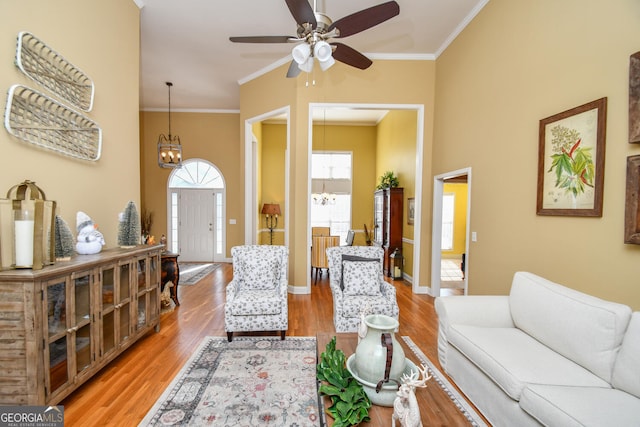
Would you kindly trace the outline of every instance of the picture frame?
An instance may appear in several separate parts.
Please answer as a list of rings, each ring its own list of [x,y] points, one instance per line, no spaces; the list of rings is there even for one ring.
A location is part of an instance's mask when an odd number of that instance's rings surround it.
[[[593,217],[602,217],[605,154],[607,97],[604,97],[540,120],[539,127],[538,173],[537,188],[537,215]]]
[[[625,229],[624,243],[629,244],[640,244],[640,213],[639,209],[640,189],[640,155],[636,155],[627,157],[626,186],[625,211],[625,222],[624,231]]]
[[[407,224],[410,225],[414,225],[415,217],[415,198],[408,198],[407,201]]]
[[[640,51],[630,56],[629,75],[629,113],[628,117],[629,125],[629,143],[634,144],[640,143]]]

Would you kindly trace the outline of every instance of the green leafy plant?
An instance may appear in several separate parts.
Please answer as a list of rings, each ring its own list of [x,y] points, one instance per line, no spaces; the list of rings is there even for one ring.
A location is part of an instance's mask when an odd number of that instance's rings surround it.
[[[393,171],[386,171],[380,178],[380,184],[375,188],[377,189],[392,188],[398,187],[399,185],[399,181],[397,177],[394,173]]]
[[[595,167],[590,147],[580,147],[582,140],[580,134],[577,130],[568,128],[561,126],[557,126],[551,129],[552,137],[551,141],[553,153],[551,156],[552,160],[552,164],[548,172],[554,171],[556,179],[555,183],[555,187],[563,190],[575,198],[580,194],[585,192],[586,187],[593,187],[593,182],[595,175]]]
[[[334,419],[333,427],[339,427],[355,426],[362,422],[370,421],[368,414],[371,403],[362,386],[351,374],[346,367],[346,358],[344,352],[336,348],[336,336],[327,344],[325,352],[321,354],[317,369],[317,378],[323,382],[319,389],[320,393],[331,397],[332,405],[326,410]]]

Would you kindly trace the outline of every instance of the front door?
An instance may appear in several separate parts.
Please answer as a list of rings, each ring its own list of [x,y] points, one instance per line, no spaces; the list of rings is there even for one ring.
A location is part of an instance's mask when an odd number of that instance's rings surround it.
[[[214,259],[214,246],[215,238],[214,215],[215,194],[212,190],[198,189],[179,189],[179,217],[178,231],[179,241],[180,261],[185,262],[212,262]]]

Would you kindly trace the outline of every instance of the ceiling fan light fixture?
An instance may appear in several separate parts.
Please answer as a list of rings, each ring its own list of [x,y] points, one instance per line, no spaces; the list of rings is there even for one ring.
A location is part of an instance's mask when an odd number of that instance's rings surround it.
[[[320,66],[323,72],[324,71],[325,71],[335,64],[335,60],[334,58],[330,56],[327,60],[323,61],[319,61]]]
[[[326,61],[330,58],[332,58],[332,48],[330,44],[325,41],[319,41],[315,43],[314,50],[314,55],[321,63]]]
[[[312,71],[314,63],[313,57],[311,55],[306,61],[300,64],[298,64],[298,68],[303,71],[309,73]]]
[[[292,51],[292,56],[294,60],[300,67],[302,70],[302,65],[306,63],[310,58],[312,61],[311,54],[311,49],[309,45],[305,43],[301,43],[294,47]]]

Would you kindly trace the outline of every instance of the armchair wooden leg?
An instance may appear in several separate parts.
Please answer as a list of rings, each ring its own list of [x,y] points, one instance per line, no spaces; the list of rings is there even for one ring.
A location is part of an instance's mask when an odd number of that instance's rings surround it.
[[[232,338],[233,332],[227,332],[228,343],[229,342],[233,341],[232,340]]]
[[[284,331],[281,331],[281,340],[285,340],[286,330],[282,330]]]

